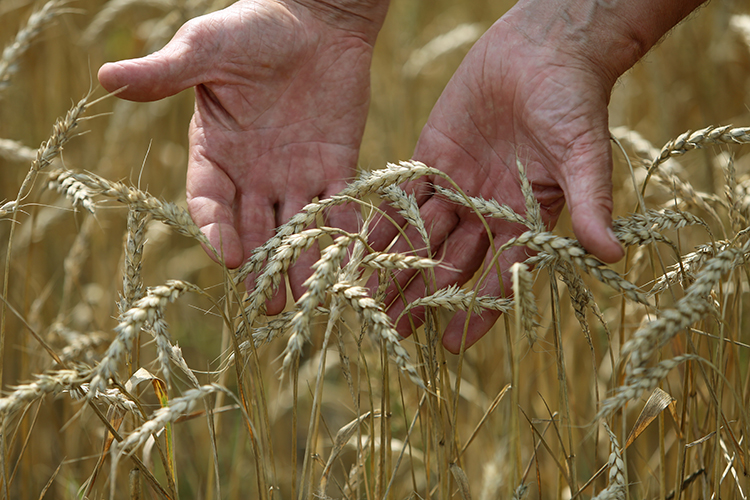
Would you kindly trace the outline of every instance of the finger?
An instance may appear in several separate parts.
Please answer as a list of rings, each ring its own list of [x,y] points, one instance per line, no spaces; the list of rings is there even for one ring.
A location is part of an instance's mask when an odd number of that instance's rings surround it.
[[[455,354],[460,353],[462,341],[466,349],[472,346],[490,330],[502,313],[497,311],[485,310],[481,314],[458,311],[446,326],[442,341],[445,348]],[[502,253],[498,258],[497,266],[502,270],[502,284],[493,270],[479,289],[479,296],[510,297],[512,293],[512,284],[511,277],[508,271],[513,263],[525,260],[528,256],[527,248],[514,247]],[[486,254],[484,270],[489,266],[496,268],[491,250]],[[499,237],[496,241],[497,247],[502,241]]]
[[[142,102],[158,100],[175,94],[201,83],[201,76],[207,72],[207,64],[213,60],[211,47],[197,42],[202,32],[201,17],[190,21],[181,28],[164,48],[147,56],[140,58],[107,63],[99,69],[98,78],[103,87],[110,92],[125,88],[117,95],[125,99]]]
[[[235,268],[241,265],[244,259],[243,245],[236,228],[234,205],[236,191],[234,184],[224,171],[200,153],[200,149],[193,146],[188,164],[186,192],[188,208],[192,218],[229,268]],[[213,250],[206,249],[207,253],[215,260],[219,260]]]
[[[621,259],[625,252],[611,230],[613,205],[612,194],[612,164],[609,134],[601,132],[591,143],[581,139],[573,146],[569,161],[561,167],[565,177],[564,188],[575,234],[587,251],[606,262],[612,263]]]

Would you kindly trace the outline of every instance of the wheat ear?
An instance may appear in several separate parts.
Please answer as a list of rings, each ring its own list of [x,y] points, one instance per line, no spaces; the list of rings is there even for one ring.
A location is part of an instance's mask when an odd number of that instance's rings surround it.
[[[569,238],[561,237],[548,232],[537,232],[529,231],[511,239],[498,249],[498,252],[514,246],[526,246],[544,255],[538,260],[550,264],[557,261],[562,261],[574,264],[590,275],[622,293],[631,300],[648,305],[645,295],[633,284],[622,277],[599,260],[587,254],[578,242]]]
[[[39,9],[32,13],[26,24],[16,35],[13,41],[5,47],[0,58],[0,92],[8,87],[11,77],[17,70],[17,61],[21,56],[29,47],[32,41],[43,29],[49,22],[59,15],[68,11],[64,7],[66,1],[54,0],[50,0]]]
[[[602,423],[609,437],[611,444],[611,451],[608,462],[609,468],[609,483],[607,487],[594,497],[592,500],[623,500],[626,498],[625,467],[622,455],[622,450],[616,436],[605,422]]]
[[[74,207],[82,207],[93,214],[96,207],[93,199],[94,193],[84,184],[75,178],[72,171],[63,169],[56,169],[49,173],[48,183],[47,187],[51,190],[55,190],[66,197],[71,202]]]
[[[310,321],[317,305],[325,300],[325,292],[335,281],[340,270],[340,265],[346,254],[346,250],[353,238],[347,235],[342,235],[337,238],[334,243],[323,250],[320,258],[312,267],[314,273],[302,284],[308,289],[299,299],[295,306],[296,312],[290,322],[291,334],[284,352],[283,365],[283,371],[288,372],[302,353],[302,349],[305,342],[309,341],[310,335]]]
[[[187,282],[174,280],[168,282],[164,285],[148,289],[145,296],[137,301],[134,305],[122,315],[119,325],[115,329],[116,337],[107,350],[102,360],[92,371],[91,375],[90,390],[94,393],[106,390],[109,379],[115,377],[119,362],[123,355],[128,352],[133,341],[140,330],[147,324],[153,324],[156,319],[161,317],[167,304],[173,302],[182,294],[189,291],[201,291],[198,287]]]
[[[538,324],[536,320],[538,313],[536,302],[532,289],[533,285],[533,278],[526,265],[522,263],[515,263],[511,266],[512,284],[514,299],[517,332],[523,332],[526,336],[531,348],[538,339],[537,330]]]
[[[745,144],[750,142],[750,127],[733,128],[730,124],[725,126],[710,126],[693,132],[689,131],[682,134],[664,145],[658,156],[653,159],[649,167],[649,171],[653,171],[660,165],[668,159],[705,146],[711,144]]]
[[[408,352],[400,343],[401,337],[393,327],[390,320],[379,303],[370,296],[365,288],[345,282],[339,282],[331,287],[331,292],[341,297],[352,306],[355,311],[361,316],[365,325],[369,325],[376,337],[384,341],[388,353],[395,361],[400,370],[405,373],[416,386],[424,388],[424,383],[411,362]]]
[[[188,413],[190,409],[198,400],[203,398],[208,395],[220,392],[229,393],[227,389],[216,384],[208,384],[186,391],[182,397],[173,398],[169,401],[169,405],[158,409],[154,412],[149,420],[145,422],[131,433],[121,442],[113,445],[116,449],[122,453],[131,452],[136,448],[143,444],[149,437],[157,432],[167,424],[174,422],[180,417]]]
[[[480,197],[468,197],[468,201],[459,193],[454,190],[445,188],[440,186],[435,186],[435,191],[452,202],[471,208],[475,209],[483,215],[495,218],[499,218],[513,223],[517,223],[529,227],[529,223],[525,217],[515,212],[512,208],[493,199],[487,200]]]
[[[631,356],[628,365],[628,378],[638,377],[643,370],[645,365],[657,349],[663,345],[680,331],[698,321],[711,311],[713,303],[710,299],[709,294],[718,283],[722,276],[745,262],[749,244],[742,249],[730,248],[723,251],[708,261],[697,276],[696,280],[687,290],[685,296],[678,300],[674,308],[662,311],[656,319],[641,327],[623,347],[622,357]]]
[[[48,394],[57,393],[64,391],[77,391],[80,384],[84,382],[88,374],[84,371],[67,369],[44,374],[39,374],[35,375],[35,381],[17,386],[14,389],[9,395],[0,399],[0,418],[5,419],[9,418],[26,405]]]
[[[282,243],[285,237],[300,232],[314,222],[318,214],[331,207],[347,203],[379,191],[389,185],[397,185],[422,176],[431,175],[445,175],[436,169],[427,166],[419,162],[402,162],[397,165],[389,163],[386,168],[361,174],[360,178],[348,186],[338,194],[319,202],[306,205],[301,211],[277,229],[277,234],[255,250],[252,256],[239,270],[234,281],[239,284],[251,273],[256,273],[260,271],[264,262]]]
[[[126,205],[136,211],[149,214],[155,219],[166,224],[181,234],[195,239],[208,248],[213,249],[214,255],[220,257],[219,253],[215,250],[207,238],[193,221],[188,212],[172,203],[160,200],[136,188],[127,186],[123,183],[110,181],[92,173],[78,173],[73,174],[73,178],[82,184],[94,194],[114,199]]]

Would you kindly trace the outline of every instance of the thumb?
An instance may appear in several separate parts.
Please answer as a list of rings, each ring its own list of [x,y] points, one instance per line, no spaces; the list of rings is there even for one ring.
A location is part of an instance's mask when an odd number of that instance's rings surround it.
[[[199,42],[204,31],[201,27],[201,19],[197,18],[183,25],[168,44],[160,50],[145,57],[103,64],[98,73],[99,82],[109,92],[124,89],[117,95],[124,99],[141,102],[158,100],[171,96],[201,83],[200,79],[206,69],[206,62],[212,59],[206,52],[211,49]]]
[[[571,216],[574,233],[587,251],[605,262],[612,263],[621,259],[624,254],[623,248],[611,230],[613,202],[612,195],[612,160],[609,136],[606,130],[594,140],[583,146],[573,145],[573,153],[562,167],[565,177],[565,194]]]

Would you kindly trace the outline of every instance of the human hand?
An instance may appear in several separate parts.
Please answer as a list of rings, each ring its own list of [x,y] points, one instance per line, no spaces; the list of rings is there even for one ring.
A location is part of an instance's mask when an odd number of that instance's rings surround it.
[[[313,0],[301,1],[242,0],[223,10],[188,21],[162,50],[143,58],[106,64],[99,71],[99,81],[109,92],[127,86],[118,96],[133,101],[153,101],[195,86],[196,104],[189,132],[190,149],[187,176],[187,205],[193,218],[230,268],[239,267],[251,254],[252,250],[270,238],[279,226],[317,196],[326,197],[339,192],[353,176],[369,103],[369,72],[372,47],[385,14],[388,2],[330,2],[319,5]],[[318,259],[313,249],[302,256],[288,274],[294,296],[300,295],[311,264]],[[328,214],[328,224],[348,230],[357,229],[355,210],[339,209]],[[280,313],[286,301],[284,286],[267,305],[268,314]],[[336,4],[362,11],[334,10]],[[247,279],[248,290],[253,287],[254,275]]]
[[[536,43],[517,28],[512,10],[485,34],[470,51],[438,100],[418,141],[413,158],[447,173],[468,195],[498,200],[522,214],[526,212],[515,159],[524,165],[547,227],[554,226],[567,200],[575,234],[588,251],[606,262],[614,262],[622,257],[623,251],[611,231],[612,192],[611,179],[612,160],[609,139],[607,106],[611,89],[619,73],[608,72],[580,53],[566,52],[554,43]],[[405,185],[407,192],[414,192],[431,241],[432,254],[446,265],[434,269],[437,289],[453,283],[463,284],[471,278],[482,263],[490,267],[493,255],[484,225],[472,210],[459,206],[436,194],[433,185],[450,187],[442,177],[432,176]],[[486,311],[480,316],[473,314],[466,335],[466,347],[475,343],[497,320],[499,313]],[[450,322],[443,336],[443,346],[455,353],[460,350],[466,314],[459,313]],[[496,219],[486,219],[497,247],[528,228]],[[420,279],[409,282],[410,274],[404,273],[397,277],[407,303],[425,294],[425,285]],[[503,275],[504,291],[496,275],[480,286],[482,294],[497,295],[510,293],[510,276]],[[523,248],[514,248],[500,255],[500,268],[505,272],[514,261],[525,259],[528,251]],[[388,314],[395,319],[404,309],[403,301],[392,287],[386,300],[392,303]],[[378,247],[388,244],[395,231],[381,223],[373,236]],[[404,336],[411,331],[408,318],[404,317],[396,327]],[[409,251],[402,239],[396,244],[395,251]],[[420,241],[415,230],[406,232],[412,242]],[[423,314],[418,311],[412,314],[417,324],[421,323]]]

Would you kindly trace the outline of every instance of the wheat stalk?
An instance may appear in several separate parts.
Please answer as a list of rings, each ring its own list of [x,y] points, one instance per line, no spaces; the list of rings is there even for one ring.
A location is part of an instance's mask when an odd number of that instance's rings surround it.
[[[360,199],[369,194],[378,192],[385,187],[391,185],[397,185],[422,176],[431,175],[444,176],[442,172],[415,161],[410,162],[402,162],[397,165],[389,163],[386,168],[361,174],[359,179],[348,186],[338,194],[316,203],[311,203],[307,205],[287,222],[278,228],[276,235],[264,244],[255,249],[252,256],[239,270],[235,279],[235,283],[242,283],[250,273],[256,273],[260,271],[263,263],[282,243],[285,237],[300,232],[313,223],[318,215],[328,208],[350,202],[354,199]]]
[[[686,295],[677,301],[674,308],[661,311],[656,319],[641,327],[623,347],[622,357],[631,356],[628,366],[628,378],[637,377],[655,351],[683,329],[697,322],[711,311],[713,304],[708,295],[716,286],[723,275],[745,262],[750,244],[746,244],[743,249],[729,248],[721,252],[707,262],[698,274],[695,281],[686,291]]]
[[[482,296],[478,295],[473,291],[463,289],[456,285],[451,285],[424,297],[418,298],[406,304],[405,309],[402,315],[411,310],[420,307],[432,307],[445,309],[449,311],[461,310],[468,311],[470,308],[472,313],[476,314],[480,314],[485,310],[493,310],[503,312],[507,312],[511,310],[513,306],[513,300],[489,296]]]
[[[29,18],[26,24],[16,35],[13,41],[5,47],[0,58],[0,92],[9,86],[11,77],[17,70],[17,62],[23,53],[28,49],[32,42],[49,22],[58,16],[70,10],[64,8],[66,2],[58,0],[50,0],[39,9],[33,12]]]
[[[574,264],[598,280],[621,292],[630,299],[643,304],[648,305],[645,295],[635,285],[621,277],[618,273],[609,268],[602,262],[587,254],[577,240],[558,236],[548,232],[538,232],[528,231],[517,237],[512,238],[498,249],[498,253],[514,246],[525,246],[533,250],[545,254],[536,260],[549,264],[560,261]]]
[[[353,238],[347,235],[341,235],[334,242],[321,253],[321,258],[312,266],[313,274],[302,284],[308,289],[299,299],[295,306],[296,313],[290,320],[291,334],[283,355],[283,369],[288,372],[302,353],[302,349],[305,342],[309,341],[310,335],[310,321],[317,305],[325,300],[325,293],[328,288],[335,283],[338,274],[340,270],[340,263],[344,259],[348,245],[352,242]]]
[[[137,301],[130,309],[123,313],[119,324],[115,329],[116,337],[107,350],[102,360],[92,371],[90,378],[90,387],[93,392],[106,390],[109,379],[115,377],[119,361],[130,348],[139,331],[147,324],[153,324],[162,314],[168,303],[174,302],[181,294],[191,291],[196,292],[201,290],[194,285],[183,281],[172,280],[161,286],[153,287],[148,289],[145,296]]]
[[[25,406],[42,397],[48,394],[56,394],[65,391],[76,391],[80,385],[85,381],[88,376],[86,370],[65,369],[43,374],[38,374],[34,376],[36,380],[29,383],[16,386],[11,394],[0,399],[0,417],[5,420],[13,415]]]
[[[730,124],[724,126],[709,126],[694,132],[689,131],[680,135],[663,146],[658,155],[652,161],[648,169],[650,171],[654,171],[663,163],[670,158],[684,154],[689,151],[703,147],[710,144],[745,144],[750,142],[750,127],[733,128]]]
[[[627,494],[625,480],[625,467],[622,455],[622,450],[616,436],[605,422],[602,423],[607,433],[611,443],[611,451],[608,462],[609,468],[608,481],[609,485],[591,500],[624,500]]]
[[[145,443],[148,438],[156,433],[166,425],[174,422],[180,417],[189,412],[195,402],[211,394],[218,393],[229,393],[226,388],[222,387],[217,384],[207,384],[199,387],[187,390],[183,396],[171,399],[168,406],[157,409],[146,422],[132,432],[121,442],[113,445],[113,450],[122,454],[132,452],[138,447]]]
[[[216,257],[220,259],[220,254],[215,250],[208,239],[194,222],[187,211],[170,202],[160,200],[139,189],[127,186],[123,183],[110,181],[92,173],[77,173],[72,174],[73,178],[84,186],[93,194],[115,199],[137,212],[149,214],[156,220],[164,223],[181,234],[195,239],[212,251]]]
[[[525,264],[521,263],[514,263],[511,267],[512,285],[514,300],[517,330],[524,333],[526,336],[531,348],[538,339],[537,330],[538,324],[536,320],[538,313],[536,302],[532,289],[533,285],[533,277]]]
[[[526,218],[520,215],[507,205],[500,203],[493,199],[489,200],[479,197],[470,197],[466,198],[454,190],[445,188],[440,186],[435,186],[435,191],[452,202],[477,210],[480,214],[505,220],[509,222],[521,224],[530,228],[530,223]]]
[[[347,301],[362,318],[365,325],[369,325],[376,337],[384,341],[388,353],[395,361],[400,370],[405,373],[412,382],[419,387],[425,388],[424,383],[411,362],[409,354],[400,343],[401,337],[393,327],[390,320],[379,303],[370,296],[365,288],[345,282],[339,282],[331,287],[331,293],[340,296]]]
[[[50,172],[47,187],[51,190],[55,190],[69,199],[74,207],[81,206],[91,213],[95,212],[96,205],[93,199],[94,193],[87,186],[75,178],[73,172],[65,169],[57,169]]]
[[[700,218],[687,212],[668,210],[655,210],[651,209],[644,214],[632,214],[628,217],[618,218],[613,221],[613,231],[620,242],[626,246],[637,245],[643,245],[658,241],[666,242],[672,244],[660,233],[666,230],[673,230],[683,228],[690,225],[700,225],[711,235],[710,227]]]

